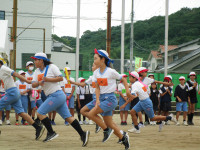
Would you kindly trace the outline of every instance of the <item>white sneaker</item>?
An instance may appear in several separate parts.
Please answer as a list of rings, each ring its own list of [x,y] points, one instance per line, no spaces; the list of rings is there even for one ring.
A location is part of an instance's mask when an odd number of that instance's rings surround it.
[[[82,124],[88,125],[89,124],[86,120],[82,122],[84,123]]]
[[[153,121],[153,125],[156,125],[156,121]]]
[[[145,127],[144,124],[139,123],[138,126],[140,128],[144,128]]]
[[[170,122],[168,120],[166,123],[165,121],[165,125],[170,125]]]
[[[181,125],[180,124],[177,120],[176,125],[177,126]]]
[[[78,124],[83,125],[83,122],[81,121],[78,122],[80,123]]]
[[[150,125],[154,125],[153,121],[150,121]]]
[[[187,121],[183,121],[183,125],[186,126],[188,126]]]
[[[128,130],[128,132],[139,134],[140,134],[140,130],[137,130],[134,126],[133,128]]]
[[[159,132],[161,132],[165,122],[163,120],[160,125],[159,123]]]
[[[6,124],[9,125],[11,125],[10,120],[6,120]]]
[[[0,125],[2,125],[2,120],[0,120]]]
[[[89,120],[89,125],[93,125],[94,124],[92,120]]]
[[[177,121],[173,114],[172,113],[168,116],[171,116],[171,121],[176,123]]]

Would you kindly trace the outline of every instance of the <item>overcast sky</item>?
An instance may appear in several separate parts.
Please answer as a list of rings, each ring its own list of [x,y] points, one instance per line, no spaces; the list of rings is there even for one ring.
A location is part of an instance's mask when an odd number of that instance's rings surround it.
[[[53,17],[54,15],[53,24],[53,33],[59,36],[71,36],[76,37],[76,26],[77,4],[77,0],[54,0],[53,9]],[[81,0],[81,7],[80,36],[87,30],[96,31],[100,28],[102,29],[106,29],[107,5],[107,0]],[[134,21],[148,19],[154,16],[160,16],[158,15],[165,16],[165,0],[134,0]],[[200,0],[169,0],[169,15],[179,10],[184,7],[193,8],[200,7]],[[112,20],[111,25],[114,26],[121,25],[122,0],[112,0]],[[131,6],[132,0],[125,0],[125,22],[129,24],[130,20]]]

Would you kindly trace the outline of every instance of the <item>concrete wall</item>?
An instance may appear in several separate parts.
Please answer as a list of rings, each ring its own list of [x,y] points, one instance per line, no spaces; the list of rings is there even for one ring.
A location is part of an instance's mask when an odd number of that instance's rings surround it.
[[[52,17],[51,19],[53,5],[52,0],[41,0],[43,1],[37,0],[32,1],[30,0],[18,0],[18,11],[17,26],[20,27],[27,27],[30,25],[29,29],[30,28],[45,28],[46,32],[46,40],[45,47],[46,53],[50,54],[51,52],[51,43]],[[16,65],[17,69],[22,67],[22,54],[20,53],[34,53],[43,51],[43,30],[39,29],[32,30],[28,29],[24,31],[23,33],[24,29],[19,29],[18,27],[17,32],[17,36],[18,34],[19,36],[17,40],[17,48]],[[9,27],[12,27],[13,21],[12,22],[13,17],[12,16],[13,0],[0,0],[0,10],[6,11],[5,12],[5,19],[8,20]],[[10,29],[9,29],[7,34],[11,34]],[[20,36],[19,34],[22,32],[23,32]]]

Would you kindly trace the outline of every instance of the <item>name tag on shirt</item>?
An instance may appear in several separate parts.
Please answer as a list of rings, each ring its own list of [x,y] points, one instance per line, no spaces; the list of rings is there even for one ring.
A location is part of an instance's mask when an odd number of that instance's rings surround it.
[[[32,82],[33,78],[34,77],[27,77],[27,80],[31,80]]]
[[[144,92],[147,92],[147,89],[144,85],[142,88]]]
[[[98,81],[99,86],[108,86],[107,78],[97,78],[97,83]]]
[[[126,93],[126,89],[122,89],[122,94],[125,94]]]
[[[44,74],[39,74],[38,77],[38,81],[42,81],[44,76]]]
[[[19,89],[26,89],[26,85],[19,85]]]
[[[71,84],[65,84],[65,88],[71,88]]]
[[[84,95],[80,95],[80,100],[84,100],[85,98],[85,96]]]
[[[95,88],[96,88],[96,86],[95,82],[92,82],[92,87]]]

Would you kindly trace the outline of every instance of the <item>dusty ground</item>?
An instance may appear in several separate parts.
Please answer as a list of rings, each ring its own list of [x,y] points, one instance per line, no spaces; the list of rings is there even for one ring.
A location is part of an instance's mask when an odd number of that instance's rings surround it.
[[[95,125],[84,125],[82,126],[84,130],[90,130],[90,138],[89,143],[87,147],[81,147],[82,144],[77,133],[73,129],[71,126],[64,126],[64,122],[58,114],[56,120],[57,125],[53,127],[55,131],[59,134],[59,137],[54,140],[50,142],[44,143],[42,141],[46,135],[46,131],[39,141],[34,141],[35,135],[34,129],[30,126],[18,126],[12,125],[10,126],[6,125],[0,126],[1,133],[0,138],[0,150],[31,150],[35,149],[40,150],[52,149],[61,150],[67,149],[72,150],[87,150],[85,149],[94,150],[102,150],[113,149],[117,150],[124,149],[124,145],[117,144],[118,138],[113,134],[109,140],[105,143],[102,143],[101,141],[103,137],[102,131],[95,135],[94,131]],[[195,126],[176,126],[172,123],[169,125],[165,125],[162,132],[158,132],[158,126],[147,126],[141,129],[141,134],[133,134],[129,133],[130,138],[131,148],[129,149],[140,150],[200,150],[200,117],[198,116],[194,118]],[[119,126],[122,130],[126,131],[131,128],[131,124],[130,117],[128,119],[128,126],[121,126],[119,125],[120,121],[119,115],[115,113],[114,120]],[[11,115],[11,123],[14,124],[14,112]],[[182,120],[182,116],[180,116],[180,120]]]

